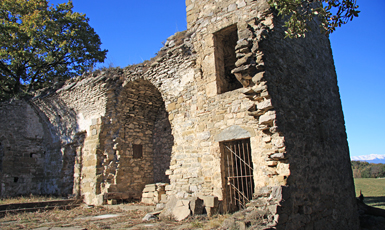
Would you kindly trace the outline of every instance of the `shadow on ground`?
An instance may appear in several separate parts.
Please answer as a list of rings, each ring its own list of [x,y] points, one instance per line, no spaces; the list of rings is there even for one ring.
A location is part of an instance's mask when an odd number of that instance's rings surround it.
[[[373,207],[385,209],[385,196],[381,196],[377,197],[365,197],[364,200],[365,204],[370,205],[368,206],[373,206]]]

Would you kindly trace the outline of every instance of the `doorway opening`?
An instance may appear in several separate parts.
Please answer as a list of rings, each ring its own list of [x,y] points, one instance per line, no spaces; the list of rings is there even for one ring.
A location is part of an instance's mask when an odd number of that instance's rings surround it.
[[[222,159],[222,172],[223,178],[222,178],[224,189],[224,205],[225,211],[234,212],[245,208],[247,203],[249,203],[252,198],[254,191],[253,166],[251,157],[250,138],[245,139],[221,142],[220,144]]]

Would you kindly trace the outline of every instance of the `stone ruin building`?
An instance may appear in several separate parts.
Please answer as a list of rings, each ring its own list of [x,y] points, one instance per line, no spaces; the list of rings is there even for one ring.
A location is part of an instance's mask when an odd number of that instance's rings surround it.
[[[218,203],[220,211],[230,212],[249,207],[267,211],[271,226],[283,226],[287,229],[358,229],[355,196],[342,108],[329,39],[314,29],[303,39],[285,39],[281,18],[275,15],[265,0],[186,0],[188,29],[169,38],[154,60],[122,69],[108,69],[88,73],[40,92],[33,99],[17,100],[0,104],[0,193],[2,197],[30,194],[56,194],[82,196],[86,204],[102,205],[110,195],[140,199],[145,185],[164,182],[166,199],[186,200],[197,197]]]

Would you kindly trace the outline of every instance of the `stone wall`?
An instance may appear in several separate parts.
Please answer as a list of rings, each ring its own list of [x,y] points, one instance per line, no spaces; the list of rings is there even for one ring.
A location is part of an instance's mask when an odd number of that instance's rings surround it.
[[[164,111],[164,103],[158,90],[148,81],[140,80],[126,83],[123,88],[111,102],[107,106],[107,113],[103,120],[102,134],[100,135],[101,143],[100,149],[103,150],[102,169],[102,181],[101,188],[105,187],[105,192],[125,192],[129,191],[131,197],[139,199],[144,186],[154,182],[154,161],[158,160],[154,155],[154,135],[155,123],[159,114],[165,115],[159,111]],[[134,154],[134,145],[139,146],[138,155]],[[167,130],[161,129],[165,133],[171,133],[170,125]],[[157,157],[163,158],[161,152],[157,152]],[[158,173],[160,173],[161,168],[158,168]],[[156,165],[161,167],[161,163]]]
[[[96,190],[95,186],[97,173],[96,171],[97,159],[96,150],[99,145],[100,119],[104,116],[108,90],[108,84],[103,81],[108,73],[100,73],[100,74],[87,77],[81,76],[68,82],[64,86],[59,86],[46,92],[42,92],[31,100],[39,114],[45,121],[47,125],[51,139],[60,146],[59,153],[57,150],[50,152],[48,161],[45,165],[51,165],[52,170],[57,175],[63,186],[59,187],[60,194],[68,194],[83,195],[92,199],[96,199]]]
[[[100,205],[109,197],[117,196],[139,198],[145,185],[160,182],[171,183],[165,187],[168,198],[183,200],[197,197],[219,201],[221,211],[233,211],[227,171],[232,163],[225,159],[225,144],[234,141],[249,143],[253,171],[251,176],[254,195],[249,206],[253,211],[266,213],[267,225],[289,229],[319,229],[325,226],[329,228],[356,229],[358,225],[355,210],[354,191],[343,117],[329,39],[315,31],[303,39],[283,39],[282,22],[274,14],[265,0],[210,1],[206,0],[186,0],[188,31],[170,37],[154,59],[138,65],[89,73],[47,90],[27,102],[15,102],[4,104],[1,110],[5,135],[0,135],[2,163],[2,197],[16,188],[15,177],[36,178],[37,183],[23,187],[24,191],[83,195],[86,203]],[[25,168],[22,161],[20,175],[4,167],[6,162],[34,160],[33,167]],[[13,153],[10,149],[19,138],[23,143]],[[29,150],[34,148],[41,154],[34,157]],[[15,122],[22,116],[27,117],[20,123]],[[33,131],[24,131],[33,126]]]
[[[247,125],[255,135],[251,140],[252,157],[254,165],[255,199],[252,203],[257,209],[266,209],[270,215],[269,220],[271,225],[277,225],[288,229],[311,228],[321,228],[326,225],[332,228],[355,229],[358,225],[355,211],[354,188],[351,171],[343,117],[330,45],[328,38],[316,32],[309,34],[306,39],[285,40],[281,20],[271,12],[266,1],[223,1],[219,2],[186,0],[188,28],[195,32],[192,36],[194,48],[199,55],[196,62],[202,73],[201,79],[197,82],[198,91],[201,84],[201,94],[207,97],[206,101],[210,104],[217,98],[227,95],[233,94],[230,100],[249,98],[250,102],[244,102],[247,107],[241,121],[249,120],[248,115],[253,117]],[[231,72],[243,85],[243,89],[223,93],[224,75],[222,71],[223,64],[220,48],[222,41],[218,41],[218,34],[232,35],[225,32],[236,26],[237,30],[238,40],[234,48],[236,57],[235,66]],[[221,105],[217,105],[209,111],[215,112],[221,109]],[[220,151],[217,149],[211,152],[214,156]],[[224,125],[222,129],[230,129]],[[214,129],[210,133],[219,132]],[[339,170],[345,173],[339,174]]]
[[[48,185],[45,170],[45,156],[47,152],[44,143],[44,129],[39,118],[31,105],[24,101],[15,101],[7,103],[0,104],[0,122],[1,166],[0,174],[1,180],[1,196],[4,197],[22,195],[27,195],[31,193],[40,194],[46,194],[55,190],[53,184]]]
[[[103,87],[107,84],[94,85],[101,79],[96,77],[86,79],[78,78],[63,86],[57,85],[52,88],[38,93],[38,95],[27,102],[22,100],[9,103],[3,103],[1,111],[2,117],[3,148],[3,167],[9,164],[10,168],[3,168],[2,189],[2,196],[13,196],[23,194],[45,194],[66,195],[75,193],[79,195],[81,181],[83,181],[83,189],[87,186],[87,176],[82,177],[81,170],[87,172],[87,163],[93,157],[87,155],[88,151],[98,145],[98,141],[93,143],[86,135],[92,133],[90,125],[103,115],[105,106],[102,98],[106,91]],[[90,169],[95,168],[95,164],[91,164]],[[81,166],[82,162],[86,163]]]
[[[260,49],[264,55],[265,72],[263,76],[276,113],[276,124],[280,135],[284,136],[285,146],[285,160],[290,166],[290,175],[287,179],[287,184],[282,193],[286,197],[278,212],[282,220],[287,218],[287,222],[283,221],[287,228],[304,228],[309,225],[317,229],[323,228],[332,229],[355,229],[359,225],[356,211],[353,178],[350,164],[349,153],[339,92],[329,39],[325,36],[318,34],[315,29],[303,39],[288,39],[282,40],[284,33],[279,20],[274,20],[275,28],[259,45]],[[290,193],[290,198],[286,196]]]

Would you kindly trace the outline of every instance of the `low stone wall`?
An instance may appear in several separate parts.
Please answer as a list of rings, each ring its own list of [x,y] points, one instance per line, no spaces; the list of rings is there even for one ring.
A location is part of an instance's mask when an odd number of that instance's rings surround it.
[[[165,190],[166,183],[158,183],[154,184],[147,184],[143,190],[141,198],[141,202],[147,204],[155,204],[163,202],[167,202],[167,198]]]

